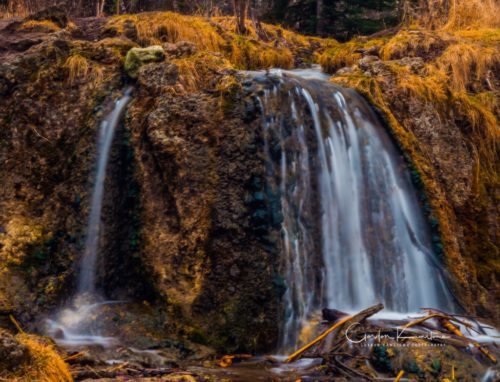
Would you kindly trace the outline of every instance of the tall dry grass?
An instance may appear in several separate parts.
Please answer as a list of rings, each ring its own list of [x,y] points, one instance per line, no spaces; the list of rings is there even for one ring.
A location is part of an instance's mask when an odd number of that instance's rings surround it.
[[[443,26],[443,29],[448,30],[458,30],[476,28],[474,29],[493,28],[500,28],[500,2],[497,0],[451,0],[450,8],[447,17]]]
[[[52,344],[46,339],[21,332],[16,336],[16,340],[21,344],[27,347],[30,357],[27,363],[19,365],[14,372],[1,372],[4,370],[0,370],[1,375],[0,380],[11,382],[74,382],[68,366],[57,352]]]
[[[264,24],[262,27],[266,36],[265,40],[260,37],[249,19],[246,25],[248,33],[244,35],[235,34],[236,24],[234,17],[216,17],[209,19],[198,16],[186,16],[171,12],[156,12],[143,14],[116,16],[109,19],[106,27],[118,34],[130,34],[131,27],[136,35],[134,39],[143,46],[154,45],[160,45],[164,43],[176,43],[180,41],[188,41],[194,43],[199,51],[204,51],[222,54],[237,69],[260,69],[273,67],[290,68],[294,63],[294,57],[293,50],[302,47],[307,48],[313,40],[292,32],[284,30],[280,27]]]

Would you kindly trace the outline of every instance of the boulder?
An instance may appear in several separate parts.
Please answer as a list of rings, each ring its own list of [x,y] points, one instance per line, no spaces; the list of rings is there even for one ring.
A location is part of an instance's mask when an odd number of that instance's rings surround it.
[[[11,371],[23,364],[29,361],[30,357],[29,351],[27,347],[19,342],[15,337],[6,330],[0,329],[0,370],[4,370]]]
[[[165,59],[165,54],[163,48],[160,46],[152,46],[144,48],[133,48],[129,50],[126,56],[125,63],[124,67],[126,72],[130,77],[134,79],[138,77],[139,70],[141,66],[149,63],[160,62]]]
[[[407,67],[408,68],[413,72],[417,74],[421,72],[424,69],[425,65],[424,59],[421,57],[404,57],[404,58],[397,60],[393,61],[396,63],[401,66]]]
[[[163,44],[163,47],[168,55],[175,58],[181,58],[193,55],[197,50],[196,46],[194,43],[186,41],[180,41],[174,44],[170,43]]]
[[[358,64],[359,68],[365,71],[366,70],[370,67],[372,63],[373,63],[381,60],[380,59],[378,56],[374,56],[368,55],[370,56],[365,56],[361,59],[358,62]]]

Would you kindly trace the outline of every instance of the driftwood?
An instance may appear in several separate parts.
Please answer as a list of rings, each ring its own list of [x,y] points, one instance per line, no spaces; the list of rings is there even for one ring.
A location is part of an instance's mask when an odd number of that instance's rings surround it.
[[[415,320],[405,325],[404,328],[409,328],[416,325],[420,324],[427,320],[435,318],[444,329],[471,344],[475,347],[492,362],[496,364],[497,362],[496,357],[491,354],[488,349],[482,346],[477,342],[465,336],[460,330],[453,322],[453,321],[464,326],[469,329],[474,329],[471,325],[467,323],[452,316],[439,312],[428,309],[428,315]]]
[[[322,310],[322,314],[323,320],[330,322],[334,322],[348,315],[347,313],[334,309],[328,309],[326,308]]]
[[[292,362],[299,358],[305,352],[309,349],[316,344],[320,342],[324,339],[332,332],[340,327],[347,322],[353,317],[348,316],[343,319],[334,324],[334,325],[325,331],[313,340],[292,354],[286,359],[286,363]]]
[[[328,335],[338,329],[342,333],[346,323],[353,324],[358,323],[373,315],[383,309],[385,307],[381,304],[379,304],[364,310],[353,316],[347,316],[337,321],[336,323],[313,340],[292,354],[287,358],[285,362],[288,363],[300,358],[302,354],[308,350],[313,346],[325,339]],[[332,352],[340,346],[336,346],[333,348],[332,346]],[[345,340],[344,336],[341,337]],[[339,337],[338,335],[335,337]]]
[[[362,311],[354,315],[347,315],[343,312],[332,309],[323,309],[323,318],[328,323],[329,327],[313,340],[296,351],[287,358],[285,362],[292,362],[302,357],[311,358],[322,358],[329,371],[335,375],[340,375],[350,380],[382,381],[387,379],[376,377],[376,373],[366,372],[364,368],[365,363],[368,358],[367,350],[354,350],[349,344],[349,340],[360,334],[366,338],[399,338],[403,341],[412,341],[413,338],[460,349],[464,349],[472,345],[490,361],[496,363],[496,358],[484,345],[465,335],[462,331],[485,334],[484,330],[487,326],[481,324],[471,317],[451,314],[433,309],[422,309],[425,316],[405,319],[371,319],[367,322],[370,317],[383,309],[383,305],[379,304]],[[392,381],[404,381],[405,372],[401,369]],[[404,336],[400,336],[404,328]]]
[[[401,370],[397,375],[394,381],[395,382],[399,382],[404,375],[405,374],[404,370]]]

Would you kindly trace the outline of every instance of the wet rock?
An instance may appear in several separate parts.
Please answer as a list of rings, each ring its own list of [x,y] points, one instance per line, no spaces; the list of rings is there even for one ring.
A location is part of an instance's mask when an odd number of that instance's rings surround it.
[[[334,74],[339,75],[346,75],[354,72],[355,70],[354,68],[350,67],[345,67],[340,69]]]
[[[179,76],[179,72],[178,68],[175,64],[167,63],[160,63],[158,64],[155,63],[151,64],[147,64],[139,68],[138,79],[139,84],[153,94],[159,95],[164,88],[174,85],[177,83]]]
[[[367,55],[358,61],[358,65],[360,69],[364,70],[364,71],[370,68],[372,63],[379,61],[380,61],[380,58],[377,56],[371,55]]]
[[[425,63],[423,58],[419,57],[405,57],[399,60],[395,60],[394,63],[396,63],[401,66],[407,67],[415,73],[419,73],[424,67]]]
[[[149,63],[160,62],[164,60],[165,56],[163,48],[157,45],[144,48],[133,48],[128,51],[125,61],[124,68],[129,77],[133,78],[137,78],[139,71],[141,66]]]
[[[168,43],[163,45],[165,52],[170,56],[174,58],[180,58],[189,56],[194,54],[197,50],[196,46],[194,43],[186,41],[180,41],[174,44]]]
[[[0,328],[0,370],[4,370],[11,371],[23,364],[29,362],[29,351],[27,347],[19,342],[13,335],[6,331]]]

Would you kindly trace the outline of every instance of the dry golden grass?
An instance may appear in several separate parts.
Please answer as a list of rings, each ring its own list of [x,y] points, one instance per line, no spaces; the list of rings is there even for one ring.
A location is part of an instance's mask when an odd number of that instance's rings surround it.
[[[61,29],[58,25],[53,22],[49,20],[40,20],[42,21],[34,20],[31,20],[23,22],[18,29],[23,31],[36,32],[55,32],[60,30]]]
[[[326,51],[319,55],[318,59],[319,63],[325,72],[329,73],[333,73],[339,69],[344,67],[352,65],[363,56],[359,53],[356,53],[357,45],[353,42],[349,42],[344,44],[339,44],[338,46],[327,49]]]
[[[91,66],[88,60],[83,56],[77,53],[69,56],[66,61],[65,66],[68,70],[68,79],[70,83],[75,83],[79,79],[87,79],[91,71]]]
[[[115,16],[108,21],[107,28],[111,29],[120,34],[126,34],[135,28],[137,35],[137,41],[143,46],[186,41],[194,43],[199,51],[204,51],[222,54],[237,69],[262,69],[274,67],[291,68],[294,64],[294,53],[297,49],[308,48],[313,44],[317,46],[323,44],[333,44],[333,40],[323,40],[316,38],[309,38],[290,31],[285,30],[280,27],[267,24],[262,24],[263,33],[258,34],[251,22],[247,20],[247,35],[241,35],[235,34],[236,26],[235,19],[231,17],[215,17],[210,20],[197,16],[185,16],[170,12],[151,13],[134,15]]]
[[[175,43],[179,41],[189,41],[195,44],[199,50],[203,50],[220,51],[225,43],[224,39],[218,34],[213,26],[204,18],[197,16],[186,16],[171,12],[156,12],[112,17],[108,22],[107,27],[115,30],[119,33],[124,33],[128,25],[134,25],[137,31],[137,36],[138,40],[141,45],[159,45],[163,42]]]
[[[38,337],[20,332],[16,337],[17,340],[28,348],[30,355],[30,362],[19,366],[14,373],[6,374],[4,380],[11,382],[72,382],[73,380],[67,365],[48,341]]]
[[[448,17],[444,25],[444,29],[449,30],[462,30],[468,28],[473,28],[477,29],[482,28],[500,28],[500,2],[497,0],[452,0],[452,5]]]
[[[451,37],[434,32],[423,30],[425,29],[407,30],[403,29],[392,38],[384,44],[381,50],[381,58],[385,60],[398,59],[409,56],[413,57],[417,56],[424,57],[428,55],[437,49],[439,49],[449,43],[450,38]]]
[[[482,45],[489,46],[499,46],[500,42],[500,28],[482,28],[480,29],[467,29],[454,31],[453,34],[454,36],[481,43]]]
[[[229,61],[218,55],[206,52],[195,53],[195,56],[171,60],[179,69],[179,82],[185,90],[192,91],[209,87],[209,83],[214,77],[214,75],[222,70],[231,68],[232,66]]]
[[[381,39],[373,39],[369,40],[361,39],[354,39],[346,43],[341,44],[332,40],[326,45],[330,45],[323,53],[319,54],[317,60],[325,72],[329,73],[333,73],[337,70],[344,67],[350,66],[357,62],[362,56],[360,52],[361,49],[367,49],[376,46],[382,46],[385,44],[385,40]]]
[[[500,68],[500,50],[492,47],[484,47],[479,44],[464,42],[451,45],[447,49],[437,60],[437,67],[443,70],[449,78],[450,87],[455,91],[460,91],[464,92],[468,90],[473,81],[487,81],[488,71],[497,70]]]
[[[288,69],[293,67],[294,61],[292,52],[288,48],[271,47],[254,40],[250,40],[241,36],[235,36],[231,43],[229,59],[236,69],[242,69],[247,70],[269,68],[276,67]]]
[[[90,82],[94,85],[96,85],[103,81],[105,72],[104,67],[88,59],[79,53],[73,52],[66,60],[64,66],[68,71],[68,81],[70,84],[74,84],[79,81],[86,82]]]

